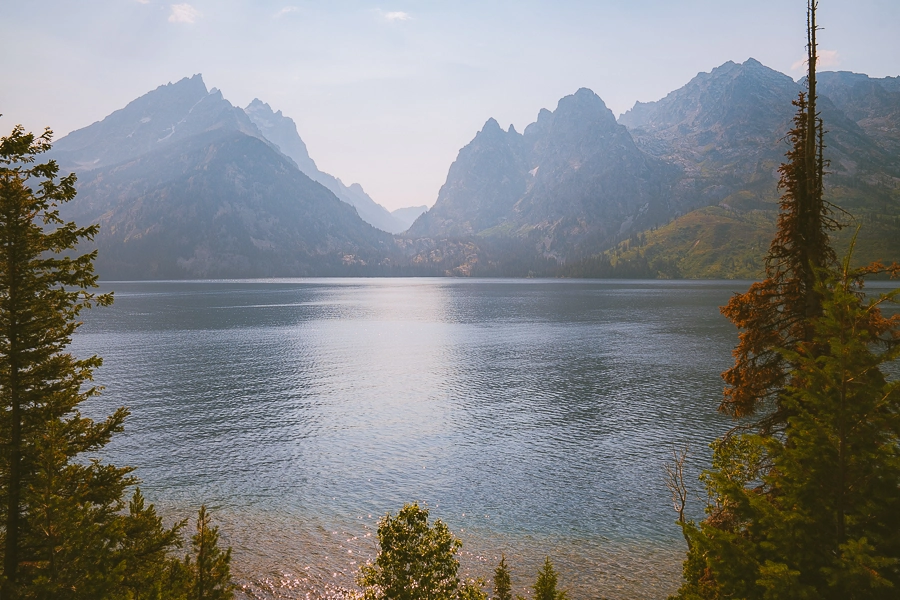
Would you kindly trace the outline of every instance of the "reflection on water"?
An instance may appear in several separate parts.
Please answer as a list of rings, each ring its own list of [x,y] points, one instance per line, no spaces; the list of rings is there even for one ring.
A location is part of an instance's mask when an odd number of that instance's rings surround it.
[[[410,279],[115,283],[116,305],[90,312],[74,343],[76,354],[98,353],[105,359],[96,379],[108,389],[87,408],[97,416],[124,404],[133,410],[125,431],[103,454],[112,462],[137,465],[144,492],[169,516],[186,515],[202,503],[213,506],[228,542],[234,546],[234,570],[260,595],[267,586],[288,597],[334,585],[350,585],[359,563],[373,556],[376,518],[410,500],[424,502],[465,541],[464,567],[474,575],[490,575],[501,551],[512,559],[516,587],[530,583],[545,554],[553,556],[576,598],[663,597],[678,581],[683,544],[662,479],[662,465],[674,445],[692,444],[692,477],[708,457],[706,444],[729,424],[715,413],[736,333],[717,311],[733,292],[747,289],[743,282],[633,282]],[[693,502],[695,517],[703,514],[699,501]]]

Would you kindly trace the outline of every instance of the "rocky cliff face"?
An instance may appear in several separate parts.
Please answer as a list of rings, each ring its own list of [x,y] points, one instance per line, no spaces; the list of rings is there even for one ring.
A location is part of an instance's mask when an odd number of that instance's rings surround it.
[[[320,174],[316,164],[310,156],[306,145],[298,133],[296,125],[292,119],[283,115],[281,110],[274,112],[268,104],[263,102],[256,98],[243,110],[265,138],[277,146],[281,152],[293,160],[301,171],[312,179],[314,174]]]
[[[471,142],[460,151],[456,161],[451,165],[446,182],[440,190],[437,201],[433,208],[418,218],[409,230],[410,235],[429,236],[440,235],[458,237],[468,236],[499,225],[511,216],[515,205],[525,192],[528,172],[522,135],[511,128],[509,132],[504,131],[494,119],[489,119]]]
[[[685,213],[661,229],[618,249],[619,259],[646,262],[651,271],[689,277],[760,276],[762,261],[774,228],[778,196],[778,169],[788,148],[786,136],[797,108],[791,104],[805,88],[805,81],[797,82],[750,59],[742,64],[729,63],[700,75],[656,103],[637,104],[620,118],[644,151],[684,169],[672,200],[679,206],[707,205]],[[832,235],[840,254],[845,251],[858,223],[862,225],[853,258],[861,265],[873,260],[892,261],[900,259],[900,169],[892,135],[898,122],[896,97],[891,90],[897,78],[874,80],[861,74],[819,72],[819,110],[825,123],[825,157],[830,162],[825,180],[827,200],[839,207],[834,216],[848,226]]]
[[[172,147],[197,134],[218,129],[234,130],[263,140],[262,134],[242,110],[233,106],[215,89],[208,91],[200,74],[161,86],[131,102],[125,107],[111,114],[101,121],[72,132],[54,143],[52,154],[63,168],[83,172],[119,163],[165,147]]]
[[[531,240],[534,250],[546,256],[561,259],[589,248],[612,244],[618,236],[665,213],[664,191],[673,172],[639,150],[624,127],[616,123],[615,118],[599,97],[589,90],[582,89],[574,94],[561,99],[555,111],[541,110],[537,119],[520,134],[511,128],[506,132],[491,118],[468,146],[461,150],[433,207],[418,219],[409,230],[410,236],[470,236],[507,237]]]
[[[560,100],[555,112],[543,111],[536,122],[526,128],[523,137],[528,153],[529,180],[525,194],[517,205],[518,221],[525,226],[535,225],[543,232],[545,251],[556,244],[560,258],[586,247],[604,245],[637,229],[647,227],[668,212],[667,195],[674,171],[639,150],[625,127],[616,123],[615,117],[598,96],[589,90],[583,89]]]
[[[688,208],[723,203],[737,209],[757,208],[777,198],[777,169],[788,147],[785,141],[796,110],[792,103],[805,89],[803,85],[751,58],[742,64],[729,62],[707,73],[700,73],[686,85],[656,102],[639,103],[620,117],[619,122],[626,125],[640,148],[650,154],[682,168],[684,174],[675,198],[679,206]],[[861,128],[830,100],[824,89],[820,88],[819,107],[828,130],[826,141],[834,175],[855,177],[861,172],[881,170],[891,162],[890,157]]]
[[[380,263],[394,251],[391,237],[362,221],[353,208],[301,172],[295,163],[268,141],[242,110],[231,106],[217,91],[207,92],[199,75],[155,90],[101,121],[57,141],[53,152],[64,168],[76,165],[79,178],[76,199],[63,207],[64,216],[80,223],[100,222],[101,228],[96,243],[100,250],[97,271],[105,278],[187,278],[286,276],[341,274],[351,265]]]
[[[713,170],[727,169],[730,175],[743,180],[762,170],[771,171],[771,161],[784,153],[779,140],[788,130],[794,111],[791,102],[800,90],[794,80],[751,59],[742,64],[728,62],[708,73],[700,73],[683,87],[672,92],[658,102],[638,103],[619,118],[618,122],[626,126],[641,149],[650,154],[681,167],[685,176],[691,178],[703,178]]]
[[[848,72],[823,72],[818,75],[819,90],[833,102],[847,117],[853,121],[872,139],[884,149],[896,156],[900,156],[900,77],[871,78],[867,75]]]
[[[682,241],[685,230],[715,240],[716,253],[731,253],[728,236],[721,236],[720,212],[705,210],[711,206],[726,211],[737,224],[751,222],[758,231],[768,231],[777,213],[779,167],[788,148],[787,137],[796,108],[793,104],[805,86],[751,59],[741,64],[729,62],[697,77],[657,102],[638,103],[616,121],[601,99],[585,88],[561,100],[554,112],[543,110],[521,136],[512,129],[505,131],[492,119],[458,155],[432,209],[415,221],[408,235],[522,241],[541,257],[567,262],[589,253],[598,253],[646,229],[685,217],[690,225],[679,229],[679,236],[653,236],[657,256],[666,256],[666,241],[678,237],[680,248],[694,248],[696,240]],[[866,77],[823,73],[818,105],[826,125],[826,156],[829,160],[828,199],[864,221],[886,216],[864,252],[876,258],[892,259],[890,238],[895,217],[900,215],[898,152],[893,152],[897,77],[874,81]],[[725,273],[729,266],[757,264],[765,250],[755,244],[735,249],[735,256],[708,272]],[[744,256],[749,251],[759,252],[759,257]]]

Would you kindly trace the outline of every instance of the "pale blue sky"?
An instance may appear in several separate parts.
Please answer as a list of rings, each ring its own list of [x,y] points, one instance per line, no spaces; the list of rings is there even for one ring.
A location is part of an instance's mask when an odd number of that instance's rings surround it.
[[[593,0],[481,0],[287,1],[192,0],[172,3],[153,0],[1,0],[0,67],[6,78],[0,90],[0,131],[7,132],[16,122],[36,131],[49,124],[58,136],[96,121],[158,85],[200,72],[209,87],[218,87],[231,102],[244,107],[256,96],[293,118],[319,167],[348,182],[360,182],[375,200],[390,208],[433,203],[455,156],[490,116],[521,131],[543,107],[554,109],[559,98],[585,86],[593,89],[618,116],[637,101],[655,101],[699,73],[731,59],[739,63],[750,57],[797,78],[803,73],[793,67],[804,55],[805,2],[801,0]],[[900,0],[820,0],[820,47],[831,65],[823,68],[864,72],[874,76],[900,75]]]

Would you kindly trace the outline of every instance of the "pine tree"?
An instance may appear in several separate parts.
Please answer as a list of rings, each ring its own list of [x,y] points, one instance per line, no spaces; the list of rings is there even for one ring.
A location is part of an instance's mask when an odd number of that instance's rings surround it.
[[[900,341],[900,318],[885,319],[877,308],[878,304],[897,296],[896,292],[865,303],[848,277],[822,285],[823,315],[811,323],[812,340],[799,346],[789,358],[798,365],[784,401],[791,414],[783,436],[766,441],[766,455],[772,466],[764,479],[766,493],[752,496],[757,511],[765,517],[765,550],[770,553],[761,569],[759,584],[771,590],[782,586],[783,573],[796,573],[797,587],[804,586],[819,598],[896,598],[900,584],[900,382],[887,382],[880,366],[900,357],[900,345],[894,344],[886,351],[874,351],[877,340]]]
[[[495,570],[493,580],[493,589],[494,593],[493,600],[512,600],[512,593],[510,572],[507,564],[505,560],[505,555],[501,555],[501,560]]]
[[[111,303],[111,296],[89,293],[96,285],[92,253],[73,258],[63,254],[96,234],[97,226],[81,227],[61,221],[57,207],[75,196],[74,174],[57,180],[58,166],[52,161],[35,165],[35,156],[50,148],[51,132],[47,130],[38,138],[17,126],[9,137],[0,138],[0,405],[0,439],[4,440],[0,462],[0,508],[3,520],[3,598],[19,598],[20,581],[40,579],[45,589],[73,577],[83,560],[90,560],[92,543],[83,544],[88,556],[67,553],[72,549],[62,542],[79,531],[82,542],[95,535],[103,536],[120,504],[121,493],[130,482],[129,471],[94,462],[72,463],[75,456],[101,448],[121,426],[127,412],[121,408],[100,424],[80,416],[76,406],[98,392],[90,385],[93,369],[100,365],[99,357],[78,360],[65,351],[78,325],[76,320],[81,309]]]
[[[811,338],[785,354],[795,367],[782,400],[790,414],[782,434],[772,437],[749,433],[724,438],[715,444],[713,468],[704,475],[711,500],[708,518],[698,527],[689,524],[684,528],[691,541],[680,598],[772,598],[873,599],[897,597],[900,580],[900,382],[886,380],[880,366],[900,357],[900,315],[886,319],[877,305],[898,296],[900,291],[869,301],[863,300],[853,274],[846,270],[842,276],[816,284],[822,303],[822,314],[811,321]]]
[[[181,562],[170,555],[171,551],[181,545],[181,532],[187,521],[178,522],[170,529],[165,528],[153,505],[146,505],[143,495],[138,487],[134,493],[129,505],[128,514],[124,516],[123,542],[119,552],[126,564],[122,585],[126,597],[136,600],[160,600],[178,597],[182,591],[186,594],[186,577],[182,576],[182,567]]]
[[[549,557],[546,557],[543,567],[539,570],[537,578],[533,588],[535,593],[534,600],[567,600],[568,596],[565,590],[557,591],[558,576]]]
[[[121,428],[128,411],[122,407],[100,423],[82,416],[78,409],[81,402],[100,393],[91,383],[94,369],[102,363],[98,356],[78,360],[66,350],[78,325],[81,310],[111,303],[112,295],[92,293],[98,282],[92,266],[97,252],[72,256],[79,242],[91,241],[99,229],[96,225],[80,227],[59,217],[59,206],[75,197],[75,175],[58,178],[58,166],[52,161],[37,163],[36,156],[50,148],[52,133],[48,130],[36,137],[17,125],[9,136],[0,138],[0,441],[0,553],[2,560],[0,595],[4,600],[23,600],[33,598],[75,599],[130,598],[135,587],[177,543],[175,530],[165,530],[151,508],[144,508],[141,494],[136,491],[130,514],[124,514],[126,489],[136,482],[129,467],[117,467],[86,456],[102,449]],[[150,553],[140,553],[139,548],[156,548]]]
[[[233,596],[233,587],[230,576],[231,547],[223,551],[218,545],[218,526],[211,526],[210,516],[204,505],[199,509],[195,534],[192,538],[193,555],[188,555],[185,560],[185,569],[191,579],[187,596],[188,600],[230,600]]]
[[[792,365],[780,350],[793,348],[797,343],[810,340],[810,320],[821,314],[821,299],[815,289],[816,274],[823,269],[834,269],[838,264],[827,234],[840,226],[833,216],[835,207],[824,200],[824,128],[817,111],[816,73],[817,49],[816,0],[808,0],[808,56],[807,93],[801,92],[793,103],[797,108],[793,126],[788,135],[791,145],[786,162],[781,165],[779,186],[783,191],[776,235],[772,242],[765,261],[766,279],[752,285],[746,293],[734,295],[721,312],[740,329],[739,344],[734,350],[735,364],[722,375],[727,385],[720,410],[736,418],[752,417],[762,407],[772,409],[759,421],[764,431],[774,431],[785,422],[786,415],[779,399]]]
[[[896,598],[900,578],[900,388],[887,382],[879,366],[900,356],[900,317],[885,319],[878,307],[886,298],[867,304],[862,294],[862,275],[884,271],[898,272],[897,264],[886,270],[880,263],[851,272],[849,257],[839,266],[827,236],[837,225],[823,196],[823,127],[816,111],[816,1],[808,2],[808,94],[799,96],[788,161],[781,167],[783,195],[777,233],[767,257],[767,278],[736,297],[722,310],[742,330],[733,368],[722,374],[728,385],[720,410],[746,421],[744,425],[714,443],[713,465],[702,477],[710,496],[706,519],[701,523],[681,522],[688,545],[683,584],[677,597],[697,599],[738,598]],[[754,424],[745,419],[762,411]]]

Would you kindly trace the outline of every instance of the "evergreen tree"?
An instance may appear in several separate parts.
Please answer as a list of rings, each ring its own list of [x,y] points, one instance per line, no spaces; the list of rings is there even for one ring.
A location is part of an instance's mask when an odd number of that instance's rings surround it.
[[[78,360],[66,350],[79,324],[80,310],[111,303],[112,295],[92,293],[98,282],[92,266],[97,252],[71,256],[79,242],[93,240],[99,226],[80,227],[59,217],[59,205],[75,197],[75,175],[58,178],[58,166],[52,161],[37,163],[36,156],[50,148],[51,131],[36,137],[17,125],[9,136],[0,138],[0,441],[0,596],[5,600],[134,598],[169,550],[177,545],[177,529],[164,530],[152,507],[145,508],[140,493],[135,491],[130,513],[124,515],[126,489],[136,482],[129,467],[116,467],[86,456],[102,449],[114,433],[121,431],[127,411],[122,407],[100,423],[82,416],[77,407],[100,391],[91,384],[93,372],[102,362],[98,356]],[[163,596],[172,591],[159,587]]]
[[[501,560],[495,570],[493,580],[493,589],[494,593],[493,600],[512,600],[512,593],[510,572],[505,559],[505,555],[501,555]]]
[[[388,514],[380,520],[378,530],[380,550],[374,563],[362,566],[358,582],[363,589],[366,600],[382,599],[399,600],[451,600],[457,596],[460,585],[457,573],[459,566],[457,555],[461,542],[453,536],[445,524],[438,519],[432,526],[428,522],[428,510],[413,503],[404,505],[395,518]]]
[[[218,546],[218,526],[211,526],[211,520],[205,506],[201,506],[198,515],[195,534],[192,538],[193,555],[188,555],[185,560],[185,570],[189,575],[190,583],[187,600],[227,600],[233,597],[233,587],[230,576],[231,547],[223,551]]]
[[[558,576],[549,557],[546,557],[543,567],[539,570],[537,578],[533,588],[535,593],[534,600],[567,600],[568,596],[565,590],[557,591]]]
[[[796,367],[782,401],[791,412],[782,435],[766,436],[748,433],[725,438],[715,444],[713,468],[704,475],[711,500],[708,518],[698,527],[688,524],[684,528],[691,541],[680,598],[896,598],[900,584],[900,382],[886,380],[880,365],[900,357],[900,316],[884,318],[877,306],[900,292],[864,302],[849,273],[816,286],[822,300],[822,315],[811,321],[812,339],[785,353]],[[887,351],[877,351],[879,341],[893,342]]]
[[[178,522],[172,529],[165,529],[153,505],[146,506],[142,492],[137,488],[129,504],[129,510],[124,520],[124,538],[120,552],[126,563],[122,586],[126,597],[135,600],[160,600],[179,597],[187,593],[187,578],[182,575],[182,563],[170,555],[171,550],[181,545],[180,533],[187,521]]]
[[[817,53],[816,0],[808,0],[808,56],[807,93],[801,92],[793,103],[797,108],[793,126],[788,135],[791,145],[786,162],[781,165],[779,186],[783,191],[776,233],[765,261],[766,279],[752,285],[746,293],[734,295],[722,311],[740,330],[739,343],[734,351],[735,365],[722,375],[727,385],[720,410],[736,418],[753,416],[760,407],[772,408],[761,421],[762,430],[771,431],[783,425],[786,416],[779,400],[791,365],[781,350],[810,339],[809,321],[821,313],[821,299],[815,289],[814,283],[819,270],[836,268],[836,257],[827,233],[840,227],[833,217],[835,207],[824,200],[824,129],[817,112],[816,71]]]
[[[93,369],[100,365],[99,357],[78,360],[65,351],[78,325],[76,318],[83,308],[111,303],[111,295],[94,295],[93,253],[72,258],[63,254],[96,234],[97,226],[81,227],[61,221],[57,207],[75,196],[74,174],[57,180],[58,166],[52,161],[35,165],[35,156],[50,148],[51,131],[36,137],[17,126],[9,137],[0,138],[0,406],[0,438],[4,441],[0,458],[0,505],[3,525],[3,598],[18,599],[22,582],[39,580],[42,590],[75,583],[90,562],[98,559],[92,537],[110,535],[123,490],[131,481],[128,468],[120,469],[97,462],[73,463],[73,457],[101,448],[120,427],[127,413],[121,408],[100,424],[82,417],[75,408],[98,391],[90,385]],[[98,591],[109,583],[90,578],[78,583]],[[78,552],[69,542],[78,542],[85,554]]]
[[[783,195],[777,233],[767,257],[767,279],[732,299],[722,312],[742,329],[733,367],[723,374],[728,386],[720,409],[733,416],[746,418],[765,408],[762,417],[715,442],[712,468],[702,475],[709,494],[707,518],[701,523],[681,522],[689,546],[679,598],[761,598],[895,598],[900,580],[900,403],[897,385],[887,382],[879,366],[898,357],[900,318],[885,319],[878,307],[886,298],[867,303],[862,294],[862,275],[888,270],[877,264],[852,273],[848,259],[838,266],[827,234],[837,226],[823,197],[823,128],[816,111],[816,1],[808,2],[808,94],[799,97],[788,160],[781,168]]]

